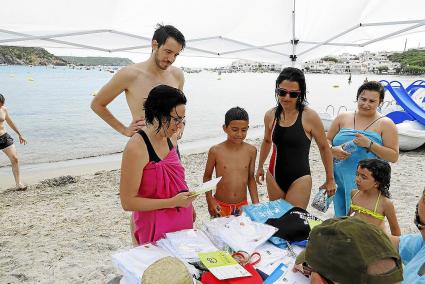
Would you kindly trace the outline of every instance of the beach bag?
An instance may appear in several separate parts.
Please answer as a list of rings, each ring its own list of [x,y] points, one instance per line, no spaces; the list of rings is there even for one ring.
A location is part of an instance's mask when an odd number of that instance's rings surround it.
[[[309,234],[311,230],[311,222],[315,222],[320,221],[319,219],[308,212],[304,208],[294,207],[286,213],[281,217],[276,219],[271,219],[267,220],[266,224],[272,225],[279,230],[272,236],[275,236],[281,238],[287,241],[292,242],[302,241],[308,239]]]
[[[333,196],[331,196],[329,197],[325,189],[319,189],[319,190],[315,195],[312,202],[312,207],[324,213],[325,212],[327,211],[329,207],[332,202],[333,198]]]

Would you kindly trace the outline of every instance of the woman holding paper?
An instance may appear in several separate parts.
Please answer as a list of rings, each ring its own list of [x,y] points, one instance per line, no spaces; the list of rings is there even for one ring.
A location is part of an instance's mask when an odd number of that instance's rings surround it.
[[[123,153],[120,182],[120,197],[122,206],[125,211],[133,211],[134,228],[134,236],[138,244],[148,243],[158,240],[166,233],[180,230],[193,228],[193,211],[192,202],[197,196],[188,192],[188,187],[185,181],[185,172],[176,150],[176,133],[183,127],[185,120],[185,111],[186,97],[180,90],[166,85],[159,85],[151,90],[144,104],[146,126],[136,134],[131,137]]]

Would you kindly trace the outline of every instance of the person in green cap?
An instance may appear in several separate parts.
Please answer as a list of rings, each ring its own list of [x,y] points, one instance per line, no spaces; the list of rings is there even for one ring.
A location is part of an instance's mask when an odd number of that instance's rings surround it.
[[[308,245],[304,251],[297,257],[294,268],[310,278],[310,283],[319,284],[333,283],[354,284],[369,283],[367,284],[390,283],[400,283],[403,279],[403,270],[401,258],[399,254],[391,242],[389,238],[382,230],[375,226],[357,218],[344,217],[340,218],[329,219],[314,228],[310,233]]]

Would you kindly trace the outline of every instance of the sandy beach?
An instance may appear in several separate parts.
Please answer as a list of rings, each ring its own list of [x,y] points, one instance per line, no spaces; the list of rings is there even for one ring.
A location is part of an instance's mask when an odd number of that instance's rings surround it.
[[[129,213],[122,211],[118,194],[119,176],[119,169],[113,169],[77,176],[64,176],[48,179],[31,185],[27,191],[15,191],[11,189],[0,189],[0,222],[2,226],[0,233],[0,283],[107,283],[120,274],[111,262],[111,256],[114,252],[132,247],[129,229]],[[392,165],[392,178],[390,191],[395,205],[400,226],[403,234],[417,231],[413,221],[414,208],[425,183],[424,175],[425,167],[425,148],[423,147],[415,151],[401,153],[399,161]],[[205,151],[197,154],[183,155],[183,163],[186,169],[186,175],[189,186],[193,187],[201,183],[204,168],[207,156]],[[324,181],[324,172],[317,146],[312,142],[310,162],[313,178],[313,193]],[[197,214],[196,226],[199,227],[208,216],[205,198],[200,196],[194,203]],[[309,207],[310,212],[324,219],[333,216],[332,208],[324,215]],[[261,201],[267,200],[265,185],[259,187]],[[257,139],[250,141],[258,147],[261,141]]]

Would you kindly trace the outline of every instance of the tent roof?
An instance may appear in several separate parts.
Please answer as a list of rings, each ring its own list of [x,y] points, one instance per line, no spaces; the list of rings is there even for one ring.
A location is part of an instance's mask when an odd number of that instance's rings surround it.
[[[7,3],[0,11],[0,45],[39,46],[62,53],[66,50],[80,50],[123,54],[150,53],[150,40],[157,23],[172,24],[183,32],[187,41],[187,47],[182,55],[206,57],[241,58],[283,63],[291,61],[290,56],[294,54],[300,59],[304,60],[336,52],[358,50],[364,47],[385,50],[402,50],[407,37],[410,46],[417,47],[421,42],[425,44],[425,1],[417,0],[344,0],[270,0],[266,1],[240,0],[225,0],[207,1],[191,0],[179,1],[93,0],[89,1],[75,0],[70,4],[60,1],[45,0],[41,1],[15,0]]]

